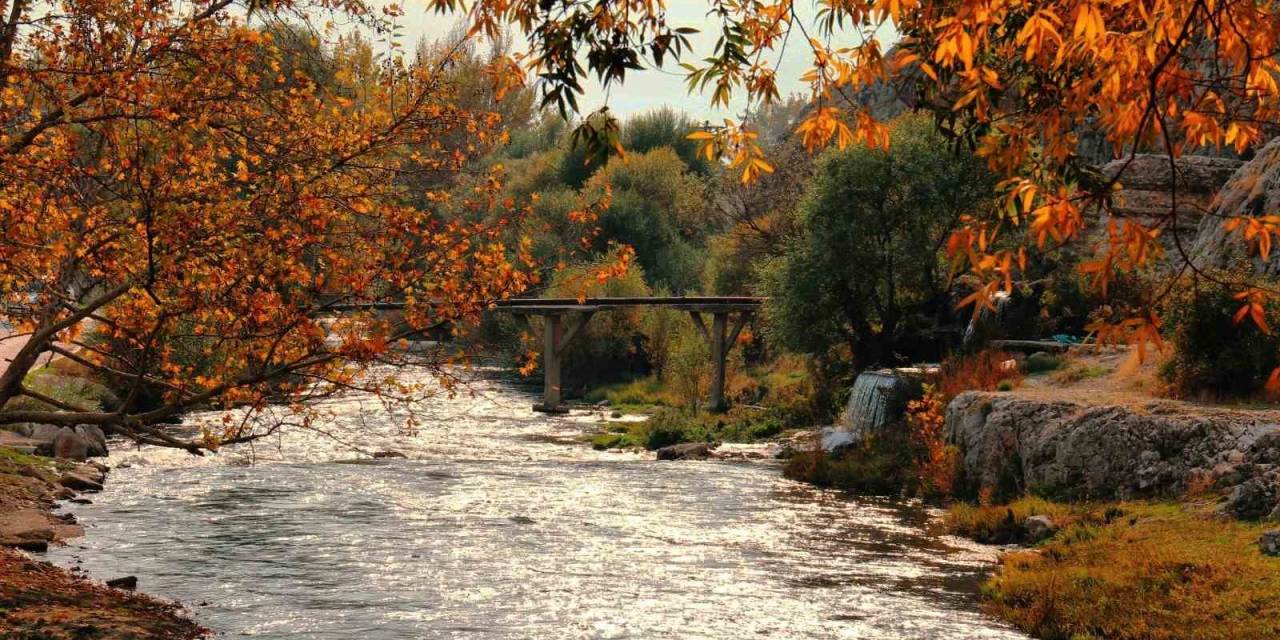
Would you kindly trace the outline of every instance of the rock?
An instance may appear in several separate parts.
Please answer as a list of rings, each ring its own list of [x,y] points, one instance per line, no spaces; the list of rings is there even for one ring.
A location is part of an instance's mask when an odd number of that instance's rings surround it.
[[[618,411],[613,411],[610,415],[611,418],[615,419],[619,419],[623,417],[623,416],[622,412]]]
[[[406,455],[398,451],[390,450],[380,451],[372,453],[372,457],[376,459],[385,459],[392,458],[407,459]]]
[[[41,540],[29,540],[27,541],[17,541],[0,543],[6,546],[29,552],[44,553],[48,551],[49,542]]]
[[[1228,217],[1270,215],[1280,208],[1280,138],[1275,138],[1258,151],[1253,159],[1241,165],[1218,192],[1209,209],[1212,214],[1201,217],[1191,251],[1192,257],[1200,268],[1229,268],[1251,264],[1256,274],[1274,277],[1280,274],[1280,254],[1272,252],[1266,261],[1248,252],[1249,244],[1239,240],[1239,235],[1225,230],[1223,223]]]
[[[821,437],[821,446],[822,450],[830,453],[837,453],[849,447],[857,444],[861,441],[859,437],[853,433],[849,431],[838,430],[833,427],[827,427],[823,429]]]
[[[1157,413],[1130,406],[1093,405],[1083,401],[1060,401],[1036,399],[1020,395],[970,391],[959,395],[946,408],[946,430],[949,442],[960,449],[965,494],[989,489],[995,498],[1012,497],[1029,491],[1076,499],[1099,500],[1181,496],[1202,469],[1213,469],[1223,490],[1258,478],[1259,483],[1241,489],[1231,513],[1264,518],[1275,506],[1277,479],[1272,474],[1280,460],[1280,429],[1275,412],[1203,408],[1175,403]],[[1237,465],[1226,462],[1233,452],[1243,452],[1243,462]]]
[[[1229,495],[1225,504],[1220,507],[1221,512],[1243,519],[1259,519],[1269,516],[1277,506],[1277,487],[1274,482],[1270,482],[1263,478],[1252,478],[1236,486]]]
[[[56,537],[55,522],[45,513],[38,509],[20,509],[6,515],[0,522],[0,541],[9,546],[16,546],[16,543],[34,541],[53,541]]]
[[[93,504],[92,500],[86,498],[78,497],[69,499],[69,501],[75,504],[88,505]]]
[[[59,483],[63,486],[78,491],[100,491],[104,488],[100,481],[90,477],[77,469],[66,473],[59,479]]]
[[[1032,543],[1041,541],[1050,537],[1055,534],[1058,528],[1052,518],[1046,515],[1033,515],[1025,519],[1023,523],[1023,527],[1026,531],[1028,539]]]
[[[1280,556],[1280,529],[1266,531],[1261,535],[1258,541],[1259,547],[1262,553],[1269,556]]]
[[[1210,156],[1187,155],[1179,157],[1172,165],[1165,154],[1136,154],[1131,160],[1127,157],[1115,160],[1103,166],[1101,171],[1107,179],[1119,178],[1121,189],[1112,196],[1112,212],[1117,216],[1152,220],[1166,216],[1172,210],[1174,177],[1176,166],[1178,211],[1180,228],[1193,228],[1211,204],[1218,191],[1237,171],[1244,163],[1238,159]]]
[[[92,445],[87,439],[70,428],[63,428],[55,437],[52,444],[53,457],[76,460],[87,460]]]
[[[535,520],[529,517],[525,516],[510,516],[508,519],[517,524],[527,525],[530,524],[534,524]]]
[[[717,447],[719,443],[684,443],[672,445],[658,449],[656,455],[658,460],[703,460],[709,458],[713,449]]]
[[[105,584],[109,587],[132,591],[137,589],[138,579],[136,576],[125,576],[123,577],[107,580]]]
[[[77,425],[74,429],[75,433],[85,439],[89,444],[88,456],[92,457],[104,457],[109,454],[105,435],[101,428],[94,425]]]

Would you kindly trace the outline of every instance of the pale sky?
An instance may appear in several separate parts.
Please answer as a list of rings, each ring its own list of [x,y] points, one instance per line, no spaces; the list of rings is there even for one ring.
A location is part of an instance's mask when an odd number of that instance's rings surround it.
[[[684,70],[669,59],[661,70],[651,69],[638,72],[629,72],[624,85],[612,87],[607,99],[610,109],[622,117],[667,104],[683,111],[698,119],[709,119],[716,122],[725,117],[740,119],[745,102],[739,94],[729,111],[711,108],[708,95],[686,92]],[[689,36],[694,50],[685,52],[680,60],[694,62],[712,54],[720,28],[719,20],[705,15],[710,4],[705,0],[667,0],[669,23],[676,26],[690,26],[699,29],[699,33]],[[421,37],[433,40],[445,36],[458,21],[458,16],[436,14],[413,0],[403,0],[405,15],[401,20],[406,41],[404,45],[409,47]],[[793,33],[778,71],[779,90],[783,97],[794,92],[808,96],[808,87],[797,80],[811,65],[810,49],[797,28]],[[584,82],[585,95],[579,97],[579,107],[584,114],[606,104],[606,93],[593,77]],[[816,10],[812,0],[798,0],[797,7],[802,16],[813,16]],[[887,48],[890,42],[882,33],[882,45]]]

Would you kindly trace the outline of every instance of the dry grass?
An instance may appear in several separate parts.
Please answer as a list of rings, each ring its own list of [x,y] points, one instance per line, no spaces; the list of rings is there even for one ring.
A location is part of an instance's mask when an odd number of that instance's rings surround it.
[[[1033,550],[1013,552],[1003,557],[999,572],[983,586],[989,610],[1037,637],[1058,640],[1114,639],[1119,640],[1257,640],[1280,638],[1280,559],[1262,556],[1255,541],[1269,526],[1214,518],[1211,504],[1125,503],[1087,507],[1058,505],[1030,499],[1015,503],[1015,517],[1036,512],[1049,513],[1068,522],[1055,536]],[[1006,506],[953,510],[957,530],[987,528]]]

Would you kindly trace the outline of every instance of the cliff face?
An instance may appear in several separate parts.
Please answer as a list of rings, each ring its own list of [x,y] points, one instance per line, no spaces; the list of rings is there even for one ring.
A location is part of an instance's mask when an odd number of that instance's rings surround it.
[[[1204,217],[1199,223],[1193,251],[1198,266],[1225,268],[1251,263],[1257,273],[1272,277],[1280,276],[1280,252],[1273,251],[1268,261],[1246,255],[1246,246],[1238,233],[1230,234],[1223,227],[1222,221],[1229,216],[1280,215],[1280,137],[1268,143],[1248,162],[1239,167],[1223,186],[1212,204],[1213,216]]]
[[[946,420],[950,440],[962,450],[964,481],[975,491],[984,489],[1007,495],[1017,492],[1032,492],[1072,499],[1120,499],[1177,495],[1192,489],[1216,488],[1226,496],[1222,510],[1243,518],[1280,517],[1280,413],[1273,411],[1210,410],[1174,402],[1154,401],[1143,407],[1091,405],[1073,401],[1055,402],[1024,398],[1008,393],[967,392],[957,397],[947,408]]]
[[[1189,248],[1203,218],[1212,208],[1219,189],[1241,168],[1242,162],[1236,159],[1194,155],[1179,157],[1172,166],[1167,157],[1159,154],[1139,154],[1130,159],[1115,160],[1103,166],[1101,171],[1107,179],[1119,178],[1121,190],[1113,195],[1112,215],[1117,218],[1131,218],[1148,225],[1175,212],[1174,227],[1185,248]],[[1164,237],[1169,256],[1181,255],[1173,241],[1174,237],[1166,231]],[[1099,230],[1103,233],[1110,218],[1104,215],[1100,220]]]

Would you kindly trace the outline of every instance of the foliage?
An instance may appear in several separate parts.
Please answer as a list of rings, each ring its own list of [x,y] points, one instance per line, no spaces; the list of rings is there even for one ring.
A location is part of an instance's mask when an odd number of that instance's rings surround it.
[[[277,38],[267,26],[315,15],[385,31],[396,9],[376,15],[358,0],[283,0],[251,7],[229,1],[11,2],[0,31],[0,317],[32,335],[0,379],[0,406],[21,395],[58,408],[0,412],[0,423],[96,424],[141,442],[182,447],[193,452],[260,437],[281,425],[254,420],[229,422],[187,442],[152,427],[184,410],[213,403],[262,409],[270,395],[303,412],[283,419],[305,422],[305,400],[358,385],[385,397],[401,396],[404,389],[360,374],[374,362],[402,364],[412,360],[442,372],[453,352],[394,353],[390,347],[410,332],[448,321],[459,328],[471,323],[494,300],[526,290],[536,279],[531,256],[512,224],[521,212],[514,210],[484,223],[440,217],[431,206],[409,206],[425,196],[416,186],[462,170],[469,156],[505,139],[497,113],[462,106],[447,55],[408,59],[395,52],[374,55],[369,45],[334,29],[307,24],[306,51],[299,38]],[[57,353],[95,371],[130,381],[117,412],[87,411],[50,399],[24,384],[41,354]],[[357,310],[338,319],[321,319],[333,303],[406,302],[403,326]],[[213,365],[198,367],[175,357],[171,346],[186,338],[201,344]],[[295,55],[321,54],[332,85],[317,85],[314,69],[293,63]],[[162,390],[161,406],[145,409],[136,402],[143,385]],[[468,197],[488,203],[501,187],[493,180]],[[90,335],[109,339],[119,350],[100,351]],[[428,203],[447,198],[438,190],[425,194]]]
[[[562,373],[567,385],[580,385],[618,379],[630,373],[644,370],[641,327],[642,311],[636,308],[623,308],[596,315],[583,327],[565,349],[561,358]],[[644,280],[644,269],[633,265],[622,274],[606,274],[606,270],[617,263],[619,254],[615,251],[594,263],[570,266],[554,274],[545,293],[546,297],[643,297],[651,293]],[[534,351],[542,351],[542,333],[540,328],[529,338]]]
[[[925,120],[909,118],[899,121],[893,129],[894,145],[890,151],[859,147],[825,156],[799,212],[799,236],[787,246],[783,256],[768,263],[763,273],[763,287],[770,299],[765,309],[769,334],[780,346],[819,356],[838,346],[847,346],[858,368],[890,364],[926,340],[923,335],[951,310],[946,271],[938,253],[942,243],[963,215],[974,213],[990,193],[985,171],[971,155],[947,153],[944,142]]]
[[[750,443],[773,437],[788,428],[787,417],[783,411],[772,409],[763,410],[749,407],[733,407],[724,413],[708,413],[682,408],[663,407],[657,410],[646,421],[630,423],[623,432],[608,432],[594,437],[592,443],[597,448],[638,447],[652,450],[684,442],[729,442]]]
[[[697,178],[687,173],[678,156],[670,148],[660,148],[646,153],[629,155],[625,161],[616,160],[609,163],[589,181],[585,188],[588,199],[597,199],[608,187],[612,200],[599,219],[600,234],[595,239],[595,249],[600,250],[609,242],[624,243],[634,247],[638,264],[645,269],[651,287],[668,289],[677,295],[698,289],[702,261],[700,249],[706,229],[702,184]]]
[[[1280,560],[1260,554],[1255,544],[1266,525],[1221,520],[1212,514],[1212,504],[1123,503],[1085,508],[1045,504],[1028,508],[1020,501],[1015,517],[1033,512],[1066,513],[1060,532],[1033,551],[1011,552],[1002,557],[999,572],[982,586],[989,611],[1040,638],[1113,638],[1119,640],[1168,640],[1187,637],[1191,629],[1195,638],[1214,639],[1270,638],[1279,635],[1280,606],[1274,596],[1280,586]],[[971,521],[969,516],[949,520]]]
[[[1056,525],[1060,527],[1072,524],[1091,511],[1092,507],[1085,505],[1066,505],[1049,501],[1038,497],[1026,496],[1003,505],[977,505],[965,502],[957,502],[948,507],[944,522],[949,533],[989,544],[1011,544],[1028,542],[1024,523],[1027,518],[1038,515],[1049,516]]]
[[[726,109],[735,98],[744,98],[751,113],[781,103],[778,57],[800,50],[813,64],[799,76],[815,100],[794,130],[807,148],[891,145],[890,132],[867,101],[847,99],[884,86],[907,84],[947,131],[979,154],[1002,178],[1004,203],[965,220],[950,236],[947,250],[954,267],[972,273],[972,294],[963,301],[976,309],[1026,275],[1026,244],[1045,249],[1079,240],[1091,245],[1079,267],[1105,295],[1112,275],[1162,260],[1161,230],[1176,228],[1177,206],[1146,219],[1110,216],[1107,228],[1090,234],[1090,209],[1109,210],[1117,180],[1104,178],[1088,167],[1084,139],[1099,142],[1115,156],[1153,150],[1173,158],[1186,153],[1228,147],[1240,155],[1254,150],[1280,126],[1280,59],[1264,53],[1280,48],[1280,12],[1275,2],[1200,2],[1196,0],[1097,3],[1091,0],[1050,0],[1035,3],[978,1],[832,2],[809,17],[791,0],[743,3],[708,3],[722,23],[713,55],[681,64],[690,89],[707,93],[713,106]],[[596,74],[606,87],[625,81],[627,70],[661,65],[684,51],[684,34],[663,3],[562,1],[552,10],[491,0],[468,4],[476,31],[493,33],[503,24],[519,25],[530,42],[529,66],[546,82],[541,89],[548,100],[573,109],[583,74]],[[703,134],[709,155],[726,159],[746,183],[760,179],[774,169],[752,126],[727,120],[720,130]],[[1159,344],[1161,320],[1154,311],[1164,288],[1152,288],[1134,312],[1099,318],[1091,328],[1103,340]],[[1266,259],[1280,225],[1275,212],[1254,212],[1221,220],[1228,231]],[[1249,292],[1247,281],[1230,282],[1236,292],[1271,298],[1280,293],[1274,288]],[[875,33],[901,34],[889,51]],[[431,0],[437,9],[458,8],[458,0]],[[1017,243],[991,243],[991,239],[1019,234]]]
[[[711,165],[699,152],[699,145],[687,136],[698,129],[700,125],[683,112],[679,112],[669,107],[661,107],[631,117],[622,124],[621,145],[627,154],[643,154],[661,148],[670,148],[691,172],[707,176],[711,171]]]
[[[1008,364],[1014,360],[1008,353],[995,349],[987,349],[975,354],[957,354],[944,361],[940,367],[935,385],[939,400],[945,405],[962,392],[971,390],[994,391],[1001,381],[1009,380],[1017,383],[1022,377],[1017,367]]]
[[[1182,288],[1170,298],[1164,313],[1172,348],[1172,356],[1162,367],[1161,374],[1177,394],[1195,397],[1228,398],[1254,398],[1276,389],[1273,373],[1280,364],[1280,336],[1253,323],[1235,322],[1232,317],[1241,302],[1231,288],[1213,282],[1203,281]],[[1280,317],[1280,302],[1268,299],[1259,305],[1262,326],[1269,326]]]
[[[828,454],[819,449],[800,453],[787,460],[783,472],[786,477],[825,487],[831,487],[860,494],[890,496],[915,495],[914,478],[910,471],[914,457],[912,443],[903,429],[884,429],[882,436],[846,450],[837,455]]]

